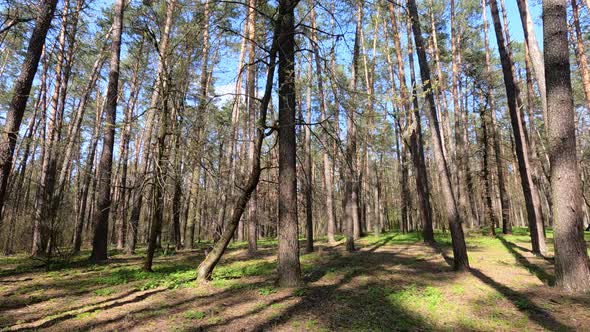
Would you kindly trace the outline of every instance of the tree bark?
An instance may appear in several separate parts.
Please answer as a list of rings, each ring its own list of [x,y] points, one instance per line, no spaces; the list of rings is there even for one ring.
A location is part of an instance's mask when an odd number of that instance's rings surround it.
[[[564,290],[580,294],[590,290],[590,262],[584,237],[581,183],[576,154],[576,143],[574,113],[570,71],[569,50],[568,46],[566,0],[543,0],[544,51],[545,69],[547,77],[547,96],[548,114],[547,133],[551,166],[551,181],[554,219],[555,259],[556,285]]]
[[[251,194],[256,188],[260,179],[261,169],[260,159],[262,144],[266,135],[264,129],[266,125],[266,119],[272,92],[274,79],[274,74],[276,67],[276,56],[278,51],[279,43],[278,45],[279,34],[282,30],[282,24],[277,24],[274,32],[272,44],[269,56],[269,67],[264,94],[260,102],[259,115],[259,123],[257,130],[255,157],[251,166],[249,177],[241,195],[235,203],[231,218],[228,224],[220,238],[197,268],[197,280],[203,282],[211,279],[213,270],[221,258],[233,236],[250,198]],[[279,12],[278,23],[282,22],[282,18],[285,14],[283,9]]]
[[[410,67],[410,76],[412,87],[412,93],[410,95],[405,82],[406,82],[399,30],[395,12],[393,10],[393,6],[391,3],[389,7],[392,23],[393,33],[400,85],[402,92],[402,98],[407,101],[405,107],[412,118],[412,126],[410,136],[410,149],[412,160],[416,173],[416,190],[418,198],[418,204],[420,208],[420,214],[423,221],[422,230],[425,243],[435,243],[434,233],[433,228],[432,209],[429,198],[430,194],[426,164],[424,154],[424,142],[422,132],[421,115],[420,117],[417,95],[417,88],[414,67],[414,55],[413,44],[411,40],[411,25],[408,19],[407,43],[408,55]]]
[[[298,0],[280,0],[279,5],[279,19],[277,23],[281,28],[278,38],[278,60],[279,112],[278,118],[279,122],[278,138],[279,156],[278,240],[278,284],[283,287],[293,287],[298,286],[302,283],[299,254],[297,208],[296,144],[295,123],[296,110],[295,89],[295,43],[294,10],[298,3]]]
[[[257,65],[255,64],[256,56],[256,0],[249,0],[248,15],[248,25],[249,43],[248,51],[249,57],[248,62],[249,62],[247,74],[247,103],[250,126],[249,159],[250,164],[252,164],[256,148],[255,144],[256,132],[256,108],[255,81],[257,70]],[[257,192],[255,189],[249,201],[248,226],[248,251],[251,255],[257,251],[257,243],[258,205]]]
[[[14,83],[13,96],[11,100],[2,134],[0,138],[0,216],[3,210],[8,183],[12,167],[13,159],[16,143],[26,106],[43,49],[47,33],[56,8],[57,0],[42,0],[39,6],[39,15],[36,19],[35,26],[31,35],[24,60],[21,67],[20,75]]]
[[[494,94],[494,90],[491,84],[492,76],[492,72],[489,45],[488,32],[488,26],[486,0],[482,0],[482,19],[484,27],[485,60],[488,89],[487,88],[488,93],[486,97],[489,104],[490,114],[490,126],[489,131],[491,135],[493,147],[498,183],[498,188],[500,199],[500,203],[502,222],[502,230],[503,234],[512,234],[512,229],[510,217],[510,202],[506,188],[505,177],[505,163],[502,154],[499,129],[496,124],[496,111]]]
[[[319,105],[321,120],[324,124],[323,126],[326,139],[324,148],[322,154],[324,182],[326,201],[327,235],[328,241],[331,245],[336,242],[334,235],[336,229],[334,211],[334,182],[332,174],[333,166],[328,150],[331,145],[332,140],[327,132],[328,121],[327,110],[327,100],[324,92],[323,79],[323,73],[318,43],[318,38],[316,29],[315,10],[315,0],[311,0],[311,10],[310,17],[312,29],[311,31],[312,47],[314,53],[316,77],[317,81],[318,89]]]
[[[355,115],[356,109],[357,78],[359,70],[359,53],[362,24],[363,0],[356,1],[356,28],[354,45],[352,59],[352,68],[350,86],[351,97],[347,109],[346,120],[347,126],[345,160],[346,165],[345,194],[344,204],[345,208],[346,232],[346,248],[349,252],[355,250],[354,240],[360,238],[361,230],[358,209],[358,197],[359,177],[357,171],[357,147]]]
[[[512,126],[519,171],[527,210],[527,216],[531,235],[532,249],[535,254],[545,254],[546,247],[543,235],[542,221],[538,211],[535,207],[533,188],[535,185],[532,180],[529,158],[528,146],[521,119],[521,114],[517,107],[518,93],[513,70],[513,63],[506,46],[496,0],[490,0],[490,5],[502,67],[510,115]]]
[[[545,71],[543,60],[543,56],[540,50],[536,37],[532,20],[528,7],[528,0],[517,0],[517,4],[519,9],[522,26],[523,27],[525,46],[529,50],[533,68],[541,97],[544,119],[547,117],[547,113]]]
[[[437,175],[440,177],[445,206],[446,215],[451,233],[454,257],[454,270],[465,270],[469,269],[469,264],[462,226],[452,188],[450,178],[447,162],[444,156],[440,130],[435,106],[430,77],[430,70],[425,51],[418,14],[418,12],[415,0],[408,0],[408,5],[409,11],[412,21],[412,28],[417,51],[422,82],[423,90],[426,94],[427,114],[432,134],[433,152],[437,168]]]
[[[588,71],[588,67],[587,60],[584,47],[583,34],[582,30],[580,26],[579,13],[579,8],[576,0],[571,0],[573,23],[574,37],[575,35],[576,54],[578,62],[579,71],[581,76],[586,100],[586,106],[590,108],[590,74]]]
[[[163,55],[168,53],[169,36],[172,22],[172,11],[167,9],[174,6],[169,3],[167,7],[166,19],[162,31],[160,40],[158,44],[158,63],[156,71],[156,77],[147,113],[146,128],[143,133],[142,146],[143,144],[141,159],[138,164],[136,173],[133,193],[132,198],[133,205],[131,209],[131,214],[129,223],[130,229],[127,240],[126,252],[131,255],[135,250],[138,229],[140,222],[140,218],[143,222],[147,215],[145,209],[142,210],[145,195],[147,199],[151,193],[144,193],[145,185],[145,177],[148,171],[150,163],[150,155],[152,148],[152,142],[154,134],[155,119],[157,108],[160,98],[164,66],[163,59]]]
[[[98,193],[96,203],[96,210],[94,216],[94,233],[92,253],[90,257],[90,261],[102,261],[107,259],[108,231],[108,219],[111,202],[111,177],[115,134],[117,101],[118,95],[120,54],[121,50],[121,38],[123,26],[124,4],[124,0],[118,0],[115,4],[112,30],[111,53],[109,74],[104,112],[105,116],[105,128],[103,140],[103,148],[98,169]]]
[[[312,111],[311,107],[312,95],[312,62],[309,60],[308,65],[306,103],[306,116],[304,128],[304,149],[305,153],[304,160],[305,184],[305,200],[306,222],[306,252],[310,253],[314,251],[313,216],[313,183],[312,164],[313,164],[311,148],[311,133]]]

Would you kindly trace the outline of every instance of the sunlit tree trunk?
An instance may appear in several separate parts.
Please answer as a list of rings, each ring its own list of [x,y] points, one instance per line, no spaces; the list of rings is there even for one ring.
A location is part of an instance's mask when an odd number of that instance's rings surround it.
[[[354,250],[354,240],[360,238],[361,231],[358,210],[358,189],[357,156],[356,127],[355,121],[356,105],[355,95],[357,87],[357,79],[359,62],[360,34],[362,27],[362,1],[356,1],[356,28],[354,45],[352,59],[352,68],[350,85],[351,99],[347,106],[347,127],[345,159],[346,168],[345,193],[345,200],[346,240],[346,248],[349,252]]]
[[[416,4],[415,0],[408,0],[408,7],[412,22],[412,28],[417,51],[422,82],[423,90],[426,94],[426,111],[431,129],[432,134],[433,152],[437,169],[437,174],[440,178],[445,205],[445,210],[451,232],[454,257],[454,270],[464,270],[469,269],[469,264],[464,236],[460,218],[459,217],[457,206],[453,193],[447,162],[444,156],[443,151],[442,142],[440,138],[441,134],[438,122],[432,89],[430,81],[430,69],[427,61]]]
[[[197,268],[197,280],[203,282],[211,279],[213,270],[221,258],[234,234],[247,205],[251,195],[256,188],[260,178],[261,170],[260,157],[262,144],[266,135],[264,130],[273,88],[274,74],[276,67],[276,58],[279,47],[279,34],[282,30],[282,24],[277,24],[274,32],[272,44],[269,54],[269,69],[267,73],[267,77],[264,94],[260,101],[260,105],[259,122],[264,125],[257,126],[255,157],[252,164],[246,185],[243,189],[242,193],[235,203],[231,217],[227,225],[220,237],[211,250]],[[281,23],[284,15],[285,17],[285,10],[282,6],[279,12],[278,22]],[[206,211],[205,204],[200,211]],[[293,16],[293,8],[289,11]],[[203,199],[204,204],[207,199]]]
[[[12,168],[13,159],[16,143],[26,106],[44,46],[46,36],[50,26],[56,6],[58,0],[42,0],[39,4],[39,15],[36,19],[35,26],[32,32],[24,59],[21,68],[19,76],[14,82],[14,87],[2,134],[0,138],[0,216],[4,206],[9,179]]]
[[[531,237],[533,252],[537,254],[543,254],[546,250],[545,240],[543,235],[542,222],[539,209],[535,207],[533,187],[537,188],[533,182],[530,167],[528,145],[521,118],[521,114],[517,107],[518,93],[513,70],[513,64],[512,59],[508,52],[508,48],[505,43],[504,34],[500,20],[496,0],[489,0],[501,60],[505,86],[513,132],[516,154],[518,161],[518,165],[525,202],[527,210],[527,215]]]
[[[249,62],[246,80],[247,98],[247,104],[250,128],[249,151],[248,150],[249,163],[252,165],[256,147],[255,145],[256,131],[256,107],[256,95],[255,82],[257,70],[257,65],[255,64],[256,56],[256,0],[249,0],[248,15],[248,29],[249,41],[248,46]],[[255,189],[249,201],[248,222],[248,251],[251,255],[257,251],[257,245],[258,205],[257,192]]]
[[[311,10],[310,17],[312,29],[311,33],[312,43],[312,47],[314,54],[316,76],[318,88],[319,106],[320,114],[326,139],[324,143],[326,147],[322,149],[323,172],[326,203],[327,235],[329,243],[335,243],[335,234],[336,228],[334,212],[334,192],[333,167],[328,150],[331,146],[332,139],[327,131],[330,127],[328,122],[327,109],[327,102],[324,90],[322,65],[319,50],[318,40],[316,28],[315,11],[315,1],[311,0]]]
[[[278,60],[279,111],[278,120],[279,127],[278,134],[279,158],[278,239],[278,285],[285,287],[292,287],[300,285],[302,281],[299,257],[297,205],[296,145],[295,124],[296,107],[295,92],[295,19],[294,10],[298,3],[298,0],[280,0],[279,5],[279,19],[277,23],[281,28],[278,38]]]
[[[118,95],[119,77],[119,69],[121,46],[121,39],[123,23],[124,0],[118,0],[115,4],[111,40],[111,53],[109,75],[107,86],[106,100],[104,105],[105,123],[101,157],[98,166],[98,185],[96,205],[96,209],[93,222],[94,226],[94,232],[92,252],[90,259],[92,261],[101,261],[107,259],[108,231],[108,219],[111,202],[111,178],[116,122],[116,112]]]
[[[412,85],[412,93],[411,96],[406,85],[406,79],[404,67],[404,62],[402,54],[401,38],[396,14],[394,11],[393,4],[389,4],[389,11],[392,24],[393,36],[397,61],[398,71],[402,99],[405,101],[404,106],[409,117],[413,118],[410,136],[410,149],[412,160],[416,174],[416,189],[419,208],[423,227],[422,231],[425,243],[435,243],[433,228],[432,211],[429,198],[429,186],[423,147],[422,127],[418,104],[415,80],[413,46],[411,38],[411,25],[409,19],[407,24],[408,32],[407,44],[410,73]]]
[[[577,57],[578,66],[582,80],[586,101],[586,107],[590,108],[590,73],[588,72],[588,68],[587,59],[585,53],[583,37],[583,32],[580,25],[579,12],[579,8],[576,0],[571,0],[572,13],[573,25],[573,30],[575,33],[571,34],[575,41],[576,59]],[[590,0],[586,0],[589,2],[590,4]]]
[[[313,184],[312,163],[313,165],[311,146],[311,131],[312,111],[311,107],[312,95],[312,63],[310,60],[308,63],[307,83],[306,100],[306,107],[304,131],[304,155],[305,191],[306,230],[306,252],[310,253],[314,251],[313,216]]]
[[[145,124],[145,128],[143,134],[141,159],[138,164],[135,180],[133,194],[131,199],[133,203],[129,224],[129,233],[126,246],[126,252],[130,254],[134,253],[136,244],[140,221],[141,218],[142,224],[147,224],[147,218],[148,214],[143,205],[144,199],[152,196],[152,192],[153,186],[145,186],[145,177],[148,172],[152,147],[152,142],[154,134],[155,118],[160,100],[161,89],[162,85],[161,81],[164,79],[164,55],[168,53],[169,38],[172,22],[172,17],[175,0],[171,0],[167,5],[166,18],[159,42],[157,43],[158,63],[155,75],[156,78],[154,83],[149,105],[147,112],[147,118]]]
[[[524,35],[525,46],[529,51],[533,69],[538,86],[542,103],[544,119],[546,119],[547,115],[546,93],[545,72],[543,57],[538,44],[534,30],[534,26],[532,20],[528,7],[528,0],[517,0],[517,4],[519,9]]]

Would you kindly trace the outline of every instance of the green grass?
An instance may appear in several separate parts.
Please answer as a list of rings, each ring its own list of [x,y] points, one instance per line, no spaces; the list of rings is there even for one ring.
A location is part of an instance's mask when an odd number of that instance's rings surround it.
[[[98,296],[107,296],[111,295],[116,292],[111,288],[102,288],[104,289],[99,289],[94,291],[94,294]]]
[[[271,262],[261,259],[256,260],[242,261],[233,262],[232,264],[218,266],[213,272],[212,279],[214,280],[235,279],[250,276],[263,276],[272,274],[276,268],[276,262]]]
[[[203,319],[206,316],[204,312],[195,310],[190,310],[184,313],[184,317],[191,320],[199,320]]]
[[[154,272],[145,271],[140,268],[135,268],[123,267],[111,269],[110,271],[101,271],[99,275],[89,280],[93,284],[114,286],[141,281],[146,281],[135,287],[140,290],[146,290],[156,288],[161,286],[172,289],[189,286],[192,281],[196,278],[194,267],[190,265],[167,265],[163,266],[158,266],[154,268]]]
[[[271,287],[263,287],[258,290],[258,292],[260,295],[267,296],[273,294],[277,292],[275,288]]]
[[[404,305],[411,304],[420,307],[426,307],[430,311],[434,311],[439,304],[443,299],[443,293],[437,288],[429,286],[427,287],[419,287],[415,285],[411,285],[410,287],[392,293],[387,296],[390,301],[394,303]]]

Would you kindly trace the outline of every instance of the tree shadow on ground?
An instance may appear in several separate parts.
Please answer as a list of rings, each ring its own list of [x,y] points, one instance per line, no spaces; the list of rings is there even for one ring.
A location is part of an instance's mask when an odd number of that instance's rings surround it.
[[[417,283],[425,285],[438,281],[442,278],[451,280],[454,274],[444,274],[444,271],[450,272],[445,264],[416,259],[389,252],[373,252],[366,250],[344,255],[332,261],[322,268],[327,273],[344,269],[342,278],[331,284],[310,284],[301,290],[302,295],[293,297],[298,299],[297,303],[282,311],[273,318],[251,327],[252,331],[268,330],[285,323],[296,317],[308,317],[312,325],[317,324],[330,330],[428,330],[433,328],[432,324],[419,315],[410,311],[398,302],[391,295]],[[396,265],[400,265],[413,271],[414,275],[418,276],[419,280],[400,280],[393,284],[389,278],[382,281],[362,282],[366,277],[371,276],[383,278],[384,269]],[[200,327],[206,329],[216,325],[207,325]],[[439,276],[437,272],[442,272],[443,276]],[[240,319],[236,317],[231,320]],[[230,323],[226,321],[223,325]],[[198,331],[198,327],[193,330]]]
[[[161,314],[164,310],[168,317],[188,309],[186,306],[194,307],[196,305],[203,307],[219,304],[223,306],[231,299],[231,305],[234,306],[254,300],[246,294],[247,289],[236,290],[235,288],[230,287],[215,293],[203,295],[195,295],[179,299],[169,298],[167,302],[163,303],[154,304],[133,310],[128,310],[106,319],[94,319],[83,326],[83,330],[100,329],[106,329],[109,324],[120,323],[126,321],[124,329],[128,329],[138,325],[145,324],[144,318],[152,312]],[[269,284],[264,282],[256,282],[249,284],[249,288],[258,288]],[[206,310],[212,312],[215,310]]]
[[[537,265],[532,263],[516,249],[531,251],[521,247],[511,242],[507,241],[504,237],[500,236],[496,236],[502,244],[508,251],[517,261],[521,265],[534,275],[541,281],[545,284],[552,286],[555,284],[555,279],[554,275],[549,274],[545,269]]]
[[[574,331],[575,329],[559,321],[549,312],[533,303],[529,296],[520,292],[514,290],[494,280],[477,269],[471,269],[471,274],[487,285],[493,288],[500,293],[511,302],[522,312],[538,324],[546,329],[553,331]]]
[[[105,310],[122,306],[127,304],[139,302],[155,294],[165,291],[166,289],[162,288],[160,289],[155,289],[144,292],[129,299],[121,300],[115,300],[114,302],[107,304],[91,305],[83,310],[77,310],[69,311],[49,317],[41,322],[35,322],[8,329],[8,331],[23,331],[33,329],[47,328],[61,322],[84,314],[93,312],[97,310]]]
[[[548,312],[534,303],[529,296],[523,293],[516,291],[509,287],[496,281],[485,274],[479,269],[471,268],[469,273],[487,285],[499,292],[502,296],[508,300],[520,311],[527,315],[527,317],[541,326],[549,330],[556,331],[571,331],[575,329],[559,321]],[[448,265],[452,266],[453,262],[453,258],[448,255],[444,251],[440,251]],[[517,252],[511,247],[507,245],[507,249],[514,255],[512,251]],[[518,253],[517,254],[523,257],[521,258],[525,260],[527,259]]]

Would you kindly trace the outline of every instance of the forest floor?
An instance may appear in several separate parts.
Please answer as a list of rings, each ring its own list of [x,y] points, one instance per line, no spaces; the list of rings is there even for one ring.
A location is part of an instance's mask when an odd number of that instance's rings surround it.
[[[300,256],[307,285],[296,289],[275,288],[276,268],[276,241],[260,240],[260,252],[254,257],[248,256],[244,243],[233,243],[208,284],[195,285],[195,267],[203,257],[203,249],[183,251],[157,257],[154,274],[141,271],[142,256],[127,256],[113,251],[108,264],[88,265],[85,254],[70,262],[57,264],[48,272],[35,266],[38,262],[23,256],[0,257],[0,331],[31,330],[72,331],[76,330],[199,331],[255,331],[266,330],[289,331],[425,331],[462,330],[466,331],[569,330],[590,331],[590,296],[573,296],[562,293],[551,287],[554,277],[552,259],[531,255],[529,237],[523,229],[516,229],[514,235],[493,237],[469,234],[467,240],[472,272],[454,273],[447,262],[452,252],[448,236],[437,234],[438,248],[423,245],[418,234],[387,233],[378,237],[368,236],[358,242],[359,250],[353,253],[345,253],[342,242],[334,247],[318,240],[315,253]]]

